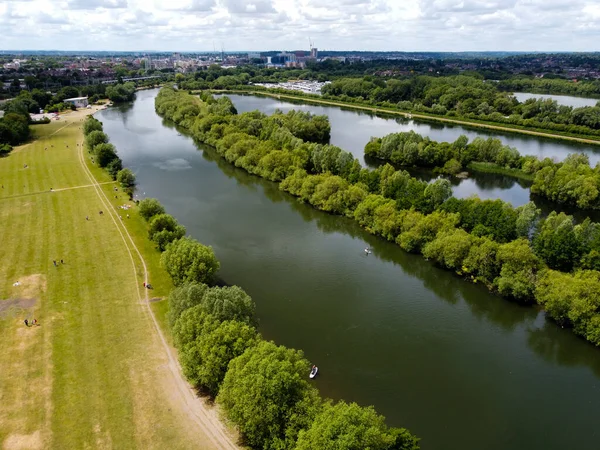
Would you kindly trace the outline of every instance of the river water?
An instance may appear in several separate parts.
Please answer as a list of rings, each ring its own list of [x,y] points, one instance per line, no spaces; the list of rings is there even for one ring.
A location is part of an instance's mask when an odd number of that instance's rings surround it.
[[[540,94],[528,93],[515,92],[513,94],[519,102],[523,102],[527,100],[532,98],[551,99],[556,101],[560,105],[571,106],[575,108],[583,107],[588,106],[595,106],[600,100],[596,99],[580,97],[561,95]]]
[[[315,383],[324,396],[372,405],[394,426],[405,426],[421,437],[423,450],[464,449],[468,450],[597,449],[600,441],[600,350],[548,321],[537,309],[515,305],[432,265],[419,256],[407,254],[397,246],[368,235],[351,220],[317,211],[278,189],[277,185],[250,175],[226,163],[208,147],[196,145],[154,113],[154,91],[140,91],[134,104],[106,110],[97,115],[124,163],[136,173],[140,195],[158,198],[195,238],[213,247],[222,267],[220,275],[226,282],[243,286],[256,301],[262,336],[290,347],[303,349],[308,359],[320,367],[320,376]],[[370,245],[374,253],[365,257],[363,249]]]

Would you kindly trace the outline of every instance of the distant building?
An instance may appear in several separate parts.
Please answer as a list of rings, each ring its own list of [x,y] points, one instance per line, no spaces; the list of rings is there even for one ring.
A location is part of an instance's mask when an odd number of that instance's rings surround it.
[[[76,108],[84,108],[88,106],[88,97],[77,97],[73,98],[65,99],[62,101],[65,103],[69,103],[74,104]]]
[[[311,57],[317,59],[318,57],[318,48],[314,47],[312,48],[311,49]]]
[[[261,54],[259,53],[248,53],[247,57],[249,58],[247,59],[259,59],[261,58]]]

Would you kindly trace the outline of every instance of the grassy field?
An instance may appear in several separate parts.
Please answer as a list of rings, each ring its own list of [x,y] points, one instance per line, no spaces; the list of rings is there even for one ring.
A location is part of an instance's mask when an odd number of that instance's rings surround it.
[[[131,256],[133,247],[122,235],[123,222],[143,254],[153,286],[152,297],[164,297],[171,287],[168,277],[159,267],[159,254],[145,237],[145,224],[135,211],[122,211],[122,220],[111,215],[84,168],[91,170],[113,205],[127,204],[125,194],[113,190],[115,186],[103,171],[80,159],[81,119],[86,112],[77,112],[51,123],[34,127],[36,138],[32,143],[15,149],[8,157],[0,159],[0,342],[0,448],[14,449],[153,448],[215,448],[214,442],[198,430],[197,422],[181,403],[180,395],[169,380],[169,361],[145,300],[144,273],[140,260]],[[164,302],[152,303],[159,320],[164,320]],[[39,326],[26,327],[23,320],[38,319]]]

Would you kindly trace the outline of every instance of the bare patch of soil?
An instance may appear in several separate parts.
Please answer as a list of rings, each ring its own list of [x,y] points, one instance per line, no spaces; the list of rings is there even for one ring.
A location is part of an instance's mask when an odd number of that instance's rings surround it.
[[[19,299],[0,300],[0,317],[7,313],[11,310],[23,310],[33,308],[37,301],[35,298],[23,298]]]
[[[33,433],[28,435],[18,434],[12,434],[7,437],[3,443],[2,449],[10,450],[34,450],[43,448],[43,443],[39,429]]]

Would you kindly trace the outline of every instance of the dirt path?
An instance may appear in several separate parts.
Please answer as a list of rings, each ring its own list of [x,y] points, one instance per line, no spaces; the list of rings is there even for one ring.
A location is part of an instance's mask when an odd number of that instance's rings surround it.
[[[0,197],[0,200],[12,199],[21,197],[32,196],[43,194],[48,194],[56,192],[65,191],[84,188],[96,186],[93,184],[89,184],[87,185],[83,185],[64,188],[53,189],[52,191],[41,191],[22,194],[14,195],[12,196]],[[115,184],[116,181],[97,183],[99,185],[111,184]]]
[[[360,105],[343,103],[334,101],[309,98],[283,94],[279,94],[260,91],[229,91],[241,94],[263,95],[279,99],[290,99],[310,103],[322,104],[360,110],[364,110],[377,113],[397,115],[407,118],[417,118],[434,121],[460,125],[496,130],[504,132],[517,133],[549,138],[556,139],[566,140],[589,144],[600,145],[600,139],[589,139],[572,136],[568,136],[537,131],[513,128],[489,124],[472,122],[461,120],[438,117],[415,113],[395,111]]]
[[[136,282],[139,302],[145,306],[145,310],[152,320],[154,328],[168,360],[168,379],[164,382],[172,388],[171,397],[175,399],[179,405],[181,410],[186,412],[189,418],[197,424],[201,432],[206,435],[217,449],[228,450],[235,450],[239,449],[228,434],[225,428],[216,416],[215,412],[204,405],[203,401],[196,396],[192,388],[183,377],[180,365],[171,348],[168,344],[151,308],[147,289],[143,289],[143,296],[140,291],[142,283]],[[146,264],[142,255],[125,226],[122,222],[115,207],[113,206],[86,164],[83,151],[83,145],[79,145],[78,155],[82,168],[88,177],[98,196],[116,227],[129,254],[134,274],[134,279],[137,280],[136,262],[133,254],[134,252],[142,267],[144,281],[148,282],[148,272]]]

